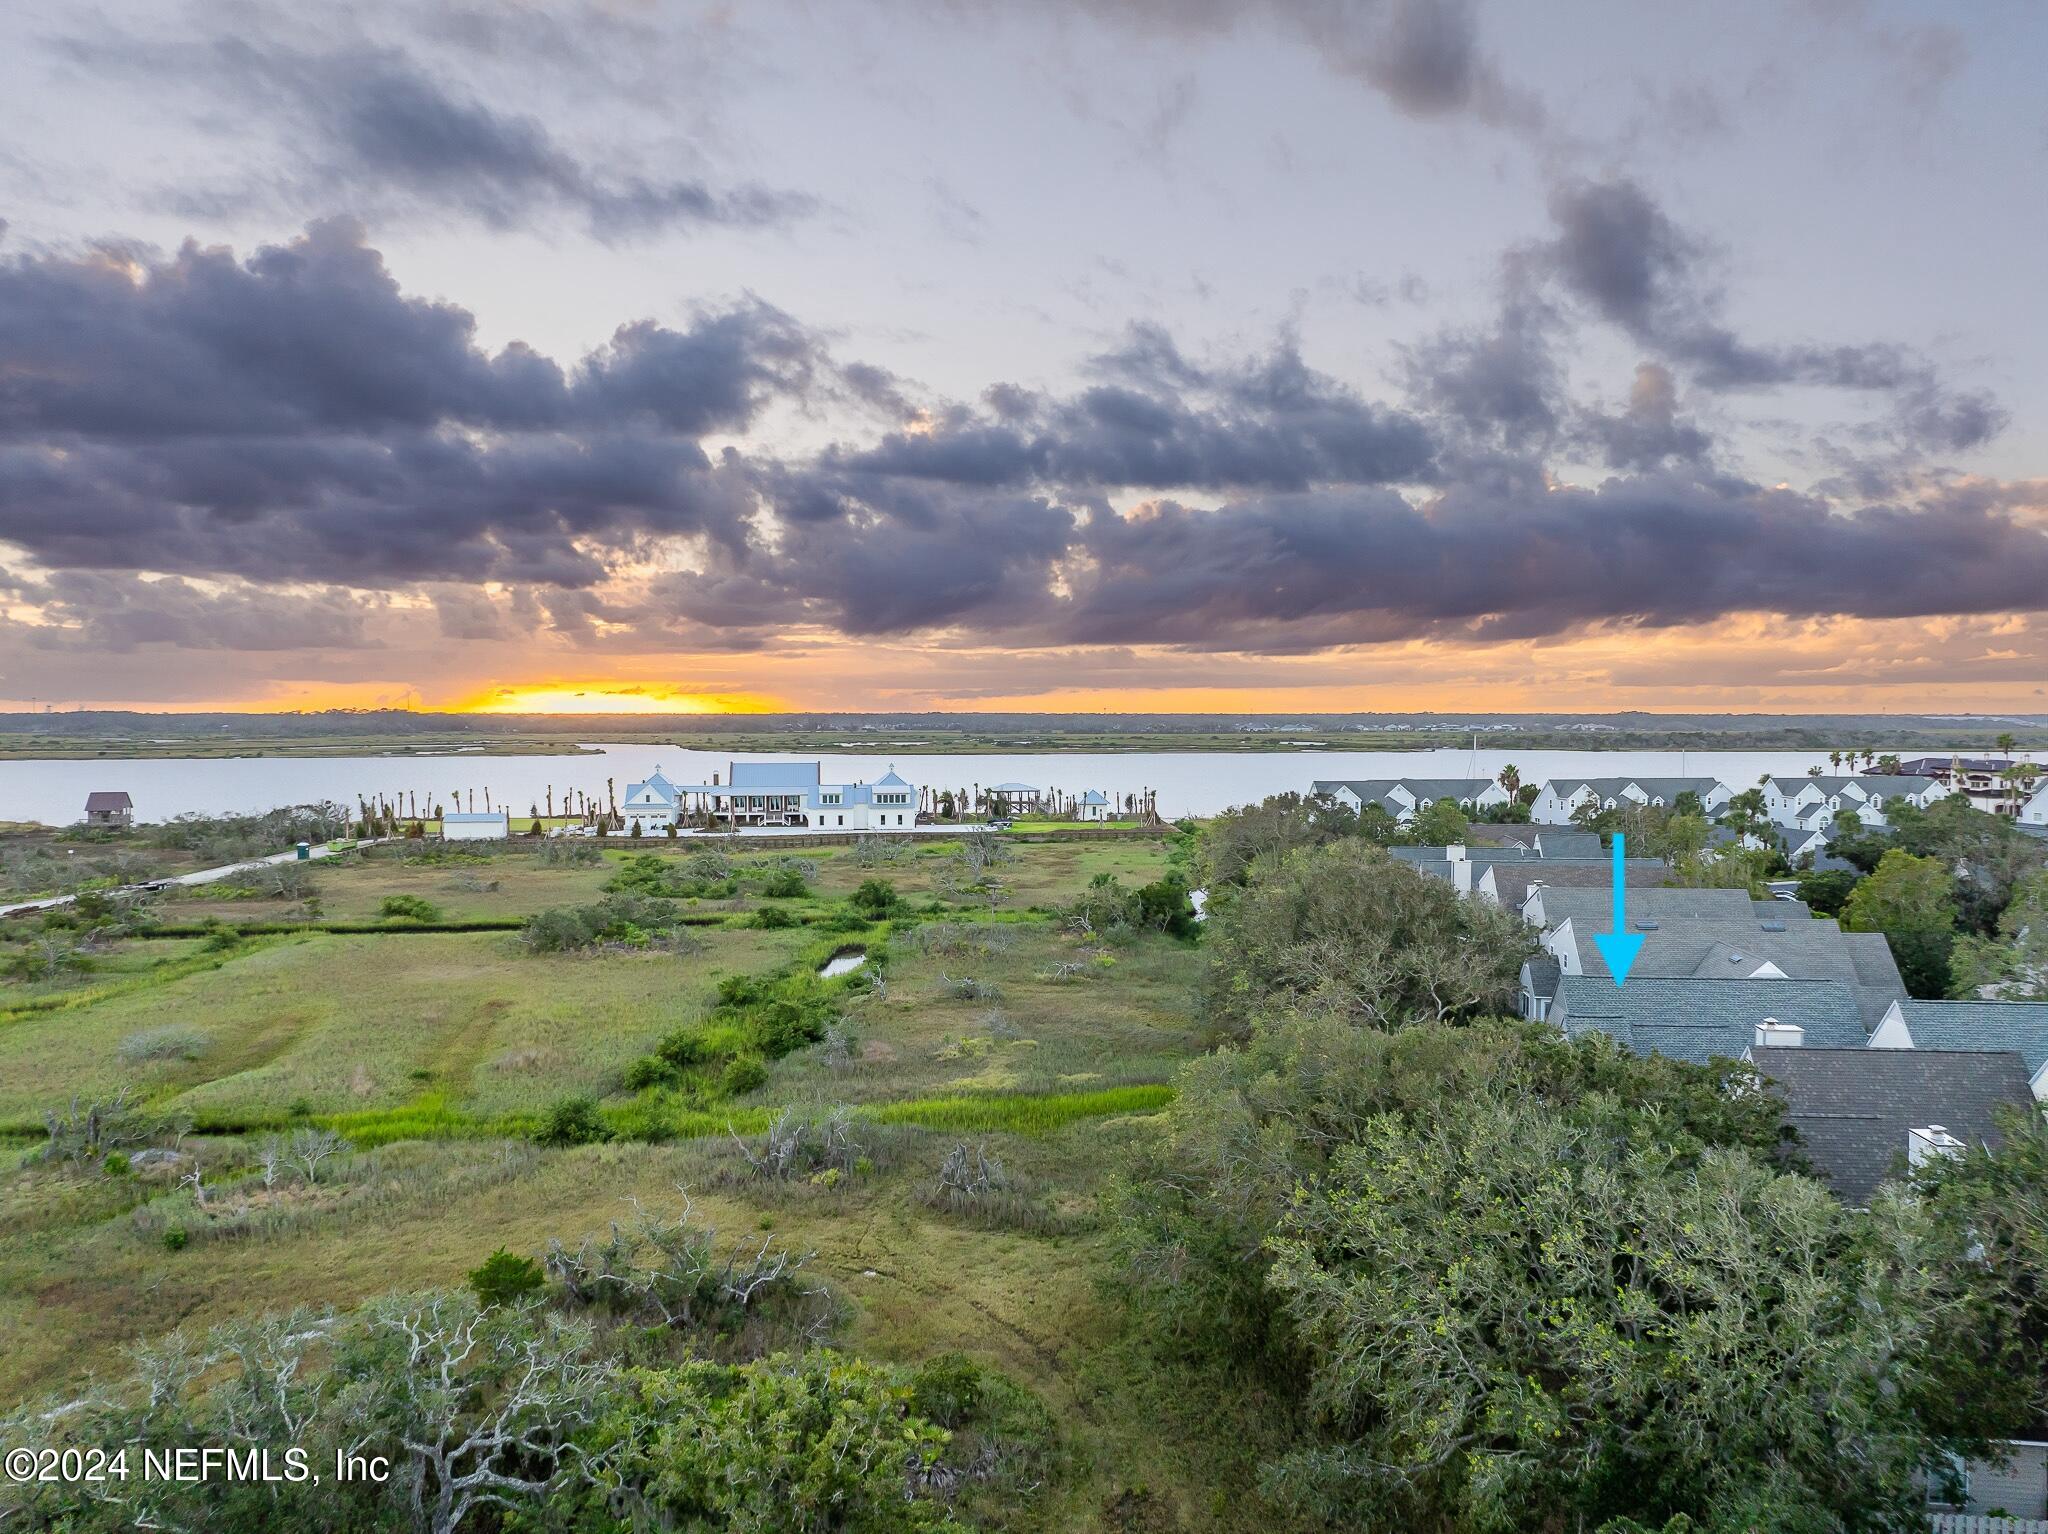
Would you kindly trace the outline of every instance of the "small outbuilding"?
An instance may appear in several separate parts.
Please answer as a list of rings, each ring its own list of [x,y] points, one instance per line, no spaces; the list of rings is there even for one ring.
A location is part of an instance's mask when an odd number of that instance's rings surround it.
[[[508,812],[491,812],[452,813],[442,816],[442,837],[444,841],[467,840],[503,840],[510,837]]]
[[[84,819],[86,824],[93,827],[128,828],[133,825],[133,805],[131,797],[126,791],[91,791],[86,799]]]
[[[1087,822],[1102,822],[1108,818],[1110,806],[1108,795],[1099,790],[1092,789],[1085,792],[1074,804],[1075,819]]]

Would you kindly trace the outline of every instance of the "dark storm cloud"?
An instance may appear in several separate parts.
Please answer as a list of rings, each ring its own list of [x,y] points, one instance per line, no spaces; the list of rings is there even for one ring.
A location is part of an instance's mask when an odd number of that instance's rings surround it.
[[[394,46],[298,50],[250,33],[172,50],[130,42],[74,39],[60,45],[64,52],[98,70],[117,68],[159,80],[168,58],[182,83],[236,108],[236,131],[248,133],[251,120],[272,128],[288,161],[283,175],[260,175],[240,184],[180,183],[165,198],[177,210],[213,218],[247,207],[327,208],[339,202],[361,209],[466,216],[496,230],[526,227],[570,213],[600,240],[613,241],[699,226],[759,227],[799,219],[817,206],[807,195],[750,185],[719,188],[701,179],[651,176],[599,165],[565,146],[537,117],[481,99]],[[200,119],[216,126],[230,120],[214,109]]]
[[[1586,433],[1599,445],[1608,464],[1618,469],[1654,470],[1673,458],[1691,463],[1707,457],[1713,443],[1709,434],[1693,422],[1680,418],[1676,383],[1668,368],[1652,363],[1638,365],[1626,409],[1613,415],[1588,412],[1583,423]]]
[[[1250,358],[1190,357],[1164,329],[1133,328],[1070,394],[998,384],[980,402],[914,410],[906,381],[837,363],[803,326],[760,303],[702,316],[681,329],[636,321],[569,367],[521,347],[485,354],[466,310],[407,297],[352,226],[331,223],[242,261],[221,250],[18,258],[0,269],[0,539],[26,551],[33,569],[6,578],[52,625],[42,642],[98,647],[350,648],[385,594],[420,598],[450,636],[551,633],[582,646],[762,648],[799,629],[859,638],[954,632],[1015,648],[1156,644],[1275,653],[1437,634],[1484,640],[1560,634],[1590,623],[1672,625],[1748,611],[1887,617],[2048,609],[2048,538],[2024,489],[1951,489],[1904,472],[1838,478],[1874,499],[1767,491],[1714,468],[1715,444],[1681,406],[1690,384],[1674,360],[1645,361],[1624,410],[1610,416],[1571,405],[1553,354],[1560,322],[1536,272],[1647,336],[1665,335],[1698,307],[1668,276],[1690,260],[1684,240],[1622,199],[1590,213],[1573,244],[1511,261],[1497,334],[1417,349],[1410,411],[1375,403],[1306,363],[1291,336]],[[746,429],[772,400],[809,408],[820,398],[884,409],[912,425],[784,460],[726,448],[713,462],[698,438]],[[1972,446],[1996,428],[1995,404],[1942,391],[1905,369],[1883,434]],[[1526,442],[1550,439],[1596,447],[1621,474],[1592,489],[1560,482]],[[448,590],[490,582],[513,593],[481,603]]]
[[[62,570],[41,584],[23,587],[24,598],[38,604],[45,623],[17,631],[31,647],[124,654],[149,643],[203,651],[225,650],[254,652],[361,647],[365,642],[364,618],[383,599],[357,592],[328,588],[288,594],[245,588],[212,592],[178,579],[143,580],[127,574]]]
[[[337,218],[315,224],[301,237],[239,261],[227,249],[187,243],[171,258],[112,248],[74,258],[21,256],[0,264],[0,438],[70,431],[102,438],[175,438],[201,434],[265,436],[309,430],[366,431],[459,424],[509,430],[557,428],[638,416],[687,434],[744,428],[770,393],[802,387],[819,357],[810,339],[786,316],[760,303],[700,318],[685,332],[642,321],[622,328],[568,378],[556,363],[517,343],[489,356],[476,343],[474,317],[461,307],[405,296],[358,224]]]
[[[247,259],[189,244],[169,259],[128,252],[18,258],[0,266],[0,534],[48,565],[230,574],[263,579],[329,578],[373,585],[439,577],[589,584],[607,567],[590,546],[629,551],[642,538],[700,534],[732,539],[751,504],[743,476],[712,464],[695,439],[706,432],[744,430],[769,398],[807,390],[824,354],[789,317],[760,304],[700,316],[685,330],[638,321],[569,371],[520,345],[485,354],[466,310],[404,295],[355,225],[334,220]]]
[[[1373,406],[1335,380],[1308,367],[1290,340],[1261,359],[1207,370],[1186,359],[1163,330],[1139,326],[1114,350],[1093,359],[1093,371],[1110,380],[1063,399],[1010,390],[995,398],[986,414],[960,406],[935,415],[912,431],[892,433],[870,448],[833,453],[830,462],[855,474],[912,477],[967,485],[1015,487],[1035,483],[1104,488],[1294,489],[1316,484],[1413,482],[1433,477],[1435,442],[1427,424],[1404,412]]]
[[[1924,508],[1873,506],[1845,516],[1815,497],[1672,473],[1617,478],[1590,490],[1506,475],[1458,484],[1424,505],[1370,486],[1254,498],[1207,510],[1161,500],[1122,517],[1100,503],[1063,505],[897,481],[852,481],[815,469],[771,489],[835,502],[839,516],[807,520],[771,551],[756,546],[707,575],[677,576],[661,593],[666,611],[692,617],[753,612],[864,636],[951,629],[1012,646],[1138,644],[1281,652],[1427,635],[1487,640],[1555,635],[1592,622],[1668,626],[1750,611],[1888,618],[2048,607],[2048,539],[1997,503],[1955,500]]]
[[[1328,68],[1364,83],[1404,114],[1423,119],[1469,116],[1494,126],[1530,131],[1542,125],[1544,112],[1536,95],[1509,82],[1483,48],[1471,0],[1067,0],[1071,6],[1101,19],[1179,35],[1221,35],[1246,22],[1272,25],[1307,45]],[[970,0],[947,0],[947,9],[966,9]]]
[[[1477,441],[1513,449],[1545,445],[1557,434],[1565,411],[1565,369],[1557,357],[1558,317],[1511,261],[1499,313],[1491,326],[1446,329],[1404,350],[1403,365],[1407,389],[1418,403],[1451,421],[1462,435]]]
[[[1898,343],[1814,344],[1759,344],[1740,337],[1722,318],[1723,297],[1710,275],[1714,255],[1703,242],[1683,231],[1639,183],[1618,179],[1568,182],[1554,189],[1549,203],[1557,237],[1524,254],[1540,268],[1547,268],[1567,293],[1666,359],[1684,367],[1693,383],[1712,390],[1741,390],[1800,384],[1899,396],[1898,433],[1936,451],[1979,445],[2003,427],[2005,415],[1987,394],[1952,394],[1926,359]]]

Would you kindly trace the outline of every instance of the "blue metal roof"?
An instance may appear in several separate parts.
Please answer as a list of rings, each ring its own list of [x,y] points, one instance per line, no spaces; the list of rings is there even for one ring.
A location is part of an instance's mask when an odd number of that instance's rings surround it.
[[[734,762],[730,772],[731,786],[736,788],[786,791],[818,786],[821,781],[821,764],[816,761],[806,762]]]

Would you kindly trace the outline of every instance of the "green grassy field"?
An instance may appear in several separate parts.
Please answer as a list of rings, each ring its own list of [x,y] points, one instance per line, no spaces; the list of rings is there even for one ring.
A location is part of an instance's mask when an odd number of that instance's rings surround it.
[[[452,1284],[499,1244],[531,1253],[689,1189],[700,1213],[731,1232],[766,1232],[816,1254],[812,1266],[847,1302],[842,1344],[893,1361],[964,1349],[1038,1393],[1062,1423],[1068,1468],[1042,1498],[1045,1528],[1230,1527],[1232,1450],[1189,1428],[1164,1429],[1153,1375],[1120,1364],[1122,1313],[1098,1195],[1149,1135],[1175,1068],[1205,1046],[1189,1006],[1198,950],[1156,933],[1105,945],[1066,935],[1049,912],[1101,872],[1142,884],[1168,869],[1172,839],[1024,844],[998,869],[998,910],[960,891],[957,847],[938,843],[875,867],[846,847],[802,852],[809,895],[768,901],[758,887],[783,855],[752,851],[735,859],[736,897],[697,900],[682,950],[534,955],[515,932],[290,933],[242,940],[149,937],[116,944],[75,979],[0,986],[0,1118],[16,1154],[36,1148],[43,1111],[125,1090],[196,1125],[182,1144],[214,1191],[203,1206],[174,1176],[111,1175],[95,1166],[25,1164],[0,1187],[0,1408],[115,1371],[133,1341],[297,1303],[345,1305],[388,1290]],[[669,1031],[704,1017],[725,977],[801,973],[839,945],[867,943],[882,957],[884,984],[828,983],[835,1038],[771,1059],[763,1084],[664,1119],[666,1138],[545,1149],[524,1136],[559,1098],[588,1094],[615,1125],[641,1123],[647,1097],[625,1086],[624,1071]],[[513,852],[476,859],[347,858],[309,872],[322,921],[371,921],[394,894],[428,900],[449,918],[513,917],[598,899],[628,853],[576,868]],[[868,1172],[832,1186],[752,1180],[737,1142],[787,1108],[848,1108]],[[942,1212],[928,1200],[940,1160],[964,1137],[984,1138],[1016,1178],[1016,1208],[988,1220]],[[355,1147],[320,1182],[263,1189],[249,1174],[259,1135],[300,1122],[338,1127]],[[204,891],[163,903],[166,922],[274,923],[303,908],[304,897],[227,899]],[[907,911],[861,933],[830,930],[852,889],[869,877],[892,881]],[[795,925],[760,931],[755,911],[787,909]],[[184,1251],[165,1248],[171,1228],[190,1235]],[[1131,1523],[1134,1504],[1169,1521]]]

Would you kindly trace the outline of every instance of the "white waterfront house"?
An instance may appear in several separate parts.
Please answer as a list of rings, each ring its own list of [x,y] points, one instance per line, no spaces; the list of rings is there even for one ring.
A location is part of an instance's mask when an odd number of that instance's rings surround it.
[[[620,806],[621,816],[628,825],[638,821],[644,831],[660,830],[677,823],[682,801],[676,786],[665,777],[657,766],[647,780],[629,783]]]
[[[875,782],[825,783],[821,762],[735,762],[708,784],[675,784],[656,769],[646,781],[629,783],[619,811],[630,827],[636,820],[644,830],[674,824],[696,812],[735,827],[800,827],[823,830],[907,830],[916,824],[919,789],[891,769]]]
[[[1102,822],[1108,818],[1110,807],[1109,797],[1100,790],[1091,789],[1084,792],[1074,804],[1074,815],[1077,820],[1088,822]]]
[[[483,840],[504,840],[510,836],[509,815],[504,811],[489,812],[449,813],[441,817],[441,834],[444,841]]]
[[[1481,778],[1441,779],[1406,778],[1386,780],[1314,780],[1310,787],[1311,795],[1331,798],[1356,812],[1375,803],[1399,823],[1407,823],[1439,800],[1449,799],[1468,812],[1509,803],[1509,795],[1496,780]]]
[[[1571,825],[1575,811],[1590,804],[1597,812],[1615,809],[1628,805],[1655,808],[1673,808],[1681,795],[1689,792],[1697,796],[1705,814],[1711,817],[1732,798],[1732,790],[1715,779],[1702,777],[1610,777],[1602,778],[1555,778],[1544,783],[1531,806],[1531,819],[1538,824]]]

